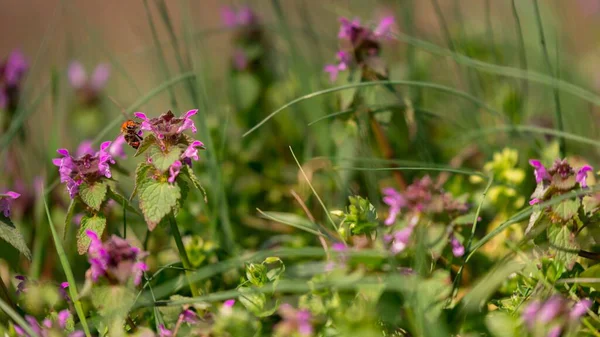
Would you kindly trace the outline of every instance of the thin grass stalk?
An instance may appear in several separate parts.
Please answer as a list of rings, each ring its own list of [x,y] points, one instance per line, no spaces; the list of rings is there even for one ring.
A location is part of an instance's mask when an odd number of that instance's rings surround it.
[[[170,225],[171,231],[176,244],[181,261],[185,269],[184,273],[185,273],[191,292],[194,297],[200,294],[195,283],[191,281],[190,275],[190,271],[192,267],[185,249],[179,229],[174,215],[171,212],[168,216],[168,220]]]

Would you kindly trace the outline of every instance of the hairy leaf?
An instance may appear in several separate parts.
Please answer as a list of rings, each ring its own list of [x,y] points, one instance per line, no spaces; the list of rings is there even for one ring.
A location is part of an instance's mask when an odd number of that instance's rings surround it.
[[[145,136],[141,142],[139,147],[134,155],[134,157],[136,157],[140,155],[146,151],[151,146],[155,144],[156,144],[156,139],[154,135],[153,134],[149,134]]]
[[[131,200],[134,198],[138,191],[139,187],[142,182],[146,180],[148,173],[153,167],[153,166],[145,162],[141,162],[143,163],[139,163],[136,169],[135,174],[135,183],[134,188],[130,197],[129,200]]]
[[[183,165],[183,167],[182,171],[187,178],[191,181],[193,185],[203,193],[205,203],[207,203],[207,194],[205,190],[200,181],[191,168],[187,165]]]
[[[154,167],[159,170],[163,172],[167,171],[172,164],[179,159],[182,152],[182,149],[178,147],[172,147],[169,152],[165,153],[158,148],[158,146],[152,146],[149,150],[151,160]]]
[[[24,239],[17,228],[16,229],[14,225],[11,220],[0,213],[0,237],[11,245],[24,255],[31,261],[31,254],[29,249],[26,244]]]
[[[86,230],[93,230],[100,238],[104,231],[106,224],[106,219],[103,215],[100,214],[92,216],[87,215],[83,216],[77,236],[77,243],[78,253],[82,255],[86,253],[88,249],[91,242],[90,238],[85,234]]]
[[[106,183],[101,181],[90,185],[86,183],[81,184],[79,188],[79,195],[81,199],[84,203],[90,207],[95,210],[99,210],[101,205],[104,200],[106,196],[108,187]]]
[[[67,213],[65,218],[63,236],[63,240],[65,239],[68,233],[71,223],[72,223],[77,203],[77,199],[72,199],[67,210]]]
[[[151,179],[147,179],[140,185],[139,190],[140,207],[147,223],[149,230],[153,230],[156,226],[167,214],[171,212],[181,196],[180,187],[175,184],[171,184],[167,182],[161,182]]]

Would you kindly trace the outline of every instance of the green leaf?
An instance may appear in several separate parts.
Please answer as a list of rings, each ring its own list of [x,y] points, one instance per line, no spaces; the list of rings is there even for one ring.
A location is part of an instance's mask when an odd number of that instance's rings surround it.
[[[141,183],[139,190],[140,207],[147,223],[149,230],[153,230],[156,226],[167,214],[171,212],[181,196],[180,187],[177,185],[166,182],[159,182],[152,179],[148,179]]]
[[[187,165],[183,165],[183,167],[182,171],[187,178],[191,181],[193,185],[203,193],[204,197],[204,202],[206,203],[208,202],[207,198],[207,194],[203,186],[202,186],[200,181],[191,168]]]
[[[565,200],[561,202],[553,208],[554,213],[565,221],[572,219],[574,215],[576,215],[580,206],[579,198],[569,200]]]
[[[172,147],[169,152],[165,153],[161,151],[159,147],[155,145],[155,146],[150,147],[149,151],[152,164],[155,168],[165,173],[173,163],[178,160],[182,152],[182,149],[178,147]]]
[[[72,199],[69,205],[65,219],[64,226],[63,236],[63,240],[65,240],[73,218],[75,212],[77,201],[77,199]]]
[[[108,192],[108,197],[113,200],[118,204],[121,206],[125,205],[125,208],[129,211],[134,213],[140,215],[139,211],[130,204],[129,200],[122,195],[117,192],[113,190],[113,187],[109,187]]]
[[[100,238],[106,226],[106,219],[103,215],[99,214],[94,216],[84,215],[82,218],[79,230],[77,236],[77,243],[78,253],[81,255],[86,253],[88,249],[91,242],[90,238],[85,234],[86,230],[91,230],[95,232]]]
[[[600,200],[597,196],[593,195],[594,196],[584,196],[582,202],[583,209],[586,214],[590,215],[598,210],[598,208],[600,205]]]
[[[176,182],[180,189],[181,197],[178,199],[175,211],[177,212],[178,210],[182,208],[184,203],[187,198],[190,189],[188,183],[182,179],[177,179]]]
[[[103,321],[109,328],[111,336],[120,335],[117,331],[122,331],[122,327],[129,312],[136,299],[136,294],[132,289],[122,286],[96,286],[92,288],[91,298],[92,304],[96,309],[98,313],[103,319]]]
[[[488,314],[485,319],[486,326],[491,333],[493,337],[513,337],[518,336],[517,332],[518,322],[511,316],[504,312],[496,311]]]
[[[534,206],[534,210],[531,214],[530,216],[528,225],[525,231],[525,235],[526,235],[532,230],[534,226],[537,222],[542,214],[542,210],[538,205]]]
[[[154,135],[152,134],[148,134],[148,135],[144,137],[139,146],[135,154],[134,153],[134,157],[137,157],[146,151],[152,145],[156,144],[156,139]]]
[[[568,225],[563,226],[553,225],[548,230],[548,239],[552,246],[550,249],[555,255],[555,261],[560,263],[569,270],[571,269],[577,258],[577,253],[572,253],[565,250],[578,250],[579,248],[575,240],[574,236],[571,232]]]
[[[141,162],[143,163],[139,163],[136,169],[135,174],[135,183],[134,188],[132,192],[132,194],[129,200],[133,200],[133,199],[137,193],[139,188],[139,186],[142,182],[146,180],[148,173],[152,168],[153,170],[153,166],[145,162]]]
[[[251,312],[258,317],[266,317],[272,315],[276,310],[278,306],[278,302],[276,302],[272,309],[264,309],[266,302],[266,298],[265,294],[257,291],[253,288],[245,287],[239,287],[238,290],[241,294],[239,297],[239,302]]]
[[[457,225],[471,225],[473,224],[475,220],[476,214],[475,212],[471,212],[457,217],[452,221],[452,224]]]
[[[340,109],[345,110],[349,108],[352,104],[356,95],[358,87],[354,87],[350,89],[339,92],[340,102]],[[349,71],[341,72],[346,76],[343,80],[344,83],[340,84],[347,85],[358,84],[361,80],[362,74],[362,70],[357,70],[353,71]]]
[[[232,79],[235,90],[235,94],[239,105],[240,110],[245,111],[253,107],[260,95],[261,85],[259,81],[255,75],[248,73],[244,72],[235,74]]]
[[[91,185],[86,183],[82,183],[79,188],[79,195],[82,201],[87,205],[96,211],[99,210],[102,203],[105,199],[108,187],[106,183],[102,181],[98,181]]]
[[[600,264],[596,264],[588,268],[582,272],[579,276],[579,278],[589,278],[600,279]],[[593,287],[597,289],[599,287],[600,281],[599,281],[595,283],[584,283],[586,282],[579,283],[583,286],[588,287]]]
[[[24,239],[17,228],[16,229],[14,225],[11,220],[0,213],[0,237],[11,245],[15,248],[30,260],[31,260],[31,254],[29,249],[26,244]]]
[[[271,268],[266,274],[267,278],[270,282],[274,282],[276,284],[285,270],[285,265],[281,259],[277,257],[269,257],[265,259],[263,263],[270,265],[273,264],[277,264],[276,266]]]

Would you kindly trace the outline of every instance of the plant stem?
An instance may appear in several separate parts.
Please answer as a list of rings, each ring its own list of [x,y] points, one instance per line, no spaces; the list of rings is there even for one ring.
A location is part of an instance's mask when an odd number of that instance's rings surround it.
[[[38,335],[35,331],[33,331],[29,324],[27,324],[23,318],[8,304],[2,300],[0,298],[0,310],[2,311],[8,316],[17,324],[30,336],[35,337],[39,337],[39,333]]]
[[[174,214],[170,213],[168,216],[172,234],[175,240],[180,257],[180,258],[185,270],[184,270],[186,277],[188,281],[191,292],[194,297],[199,296],[198,290],[195,284],[191,281],[191,277],[190,273],[191,269],[191,265],[183,244],[180,232],[179,231]]]
[[[11,299],[7,288],[3,280],[0,275],[0,298],[2,298],[14,309],[16,309],[16,307],[14,303]]]

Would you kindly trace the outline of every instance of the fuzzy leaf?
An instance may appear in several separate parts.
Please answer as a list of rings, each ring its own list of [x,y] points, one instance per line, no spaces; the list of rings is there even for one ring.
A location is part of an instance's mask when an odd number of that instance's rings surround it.
[[[183,165],[183,169],[182,171],[187,178],[191,181],[193,185],[203,193],[205,203],[207,203],[207,194],[205,190],[200,181],[191,168],[187,165]]]
[[[123,286],[96,286],[92,288],[91,300],[93,305],[97,310],[98,313],[103,319],[104,324],[109,327],[111,337],[112,336],[117,335],[122,335],[118,332],[122,332],[122,327],[125,321],[127,315],[135,301],[136,295],[133,290]]]
[[[264,309],[266,304],[266,297],[264,293],[260,293],[252,288],[246,287],[239,287],[238,290],[241,294],[239,297],[239,302],[251,312],[258,317],[266,317],[272,315],[276,310],[278,306],[278,302],[270,309]]]
[[[182,152],[182,149],[178,147],[172,147],[170,152],[165,153],[160,150],[157,146],[153,146],[149,149],[150,157],[153,166],[157,169],[163,172],[167,171],[172,164],[179,159]]]
[[[180,187],[175,184],[171,184],[167,182],[159,182],[151,179],[147,179],[140,185],[139,190],[140,207],[147,223],[149,230],[153,230],[156,226],[167,214],[171,212],[181,196]]]
[[[575,240],[574,236],[569,229],[569,225],[565,226],[553,225],[548,230],[548,237],[549,241],[553,247],[550,248],[555,255],[555,260],[560,263],[569,270],[571,269],[577,257],[577,253],[568,252],[567,250],[578,250],[579,248]]]
[[[133,200],[133,199],[136,195],[142,182],[146,180],[149,171],[153,169],[153,166],[147,163],[143,162],[139,164],[138,163],[135,174],[135,183],[134,188],[130,197],[129,200]]]
[[[570,176],[564,180],[559,174],[555,174],[552,178],[552,180],[551,184],[557,189],[562,191],[566,191],[572,189],[576,184],[576,180],[575,176]]]
[[[148,135],[144,137],[139,146],[135,154],[134,153],[134,157],[136,157],[140,155],[146,151],[151,146],[155,144],[156,144],[156,139],[154,135],[152,134],[148,134]]]
[[[598,279],[600,278],[600,264],[597,264],[590,267],[585,270],[580,274],[579,273],[579,278],[583,278]],[[599,283],[586,283],[582,282],[581,284],[582,286],[598,288]]]
[[[69,230],[71,224],[73,220],[72,221],[75,212],[77,201],[77,199],[72,199],[69,205],[65,219],[64,226],[63,236],[63,240],[65,240]]]
[[[584,196],[582,202],[583,209],[586,214],[590,215],[598,210],[598,208],[600,205],[600,198],[597,197],[599,196],[593,195],[591,196]]]
[[[104,182],[97,182],[91,185],[85,183],[81,184],[79,188],[79,195],[82,201],[87,205],[96,211],[100,209],[100,207],[106,196],[108,185]]]
[[[188,182],[182,179],[177,179],[176,182],[177,186],[179,186],[181,196],[177,201],[176,209],[174,211],[177,213],[178,210],[182,208],[184,203],[187,198],[190,188]]]
[[[106,218],[102,215],[98,214],[93,216],[85,215],[83,216],[77,236],[77,243],[78,253],[81,255],[86,253],[88,249],[91,242],[90,238],[85,234],[86,230],[93,230],[100,238],[104,231],[106,224]]]
[[[528,225],[525,231],[525,235],[527,235],[531,230],[537,222],[542,214],[542,209],[538,206],[534,206],[534,211],[531,213]]]
[[[11,220],[0,213],[0,237],[11,245],[24,255],[31,261],[31,254],[29,248],[28,248],[24,239],[17,228],[16,229],[14,225]]]
[[[555,214],[559,216],[563,220],[567,221],[573,218],[577,214],[580,204],[579,198],[577,198],[570,200],[565,200],[556,205],[553,210]]]

